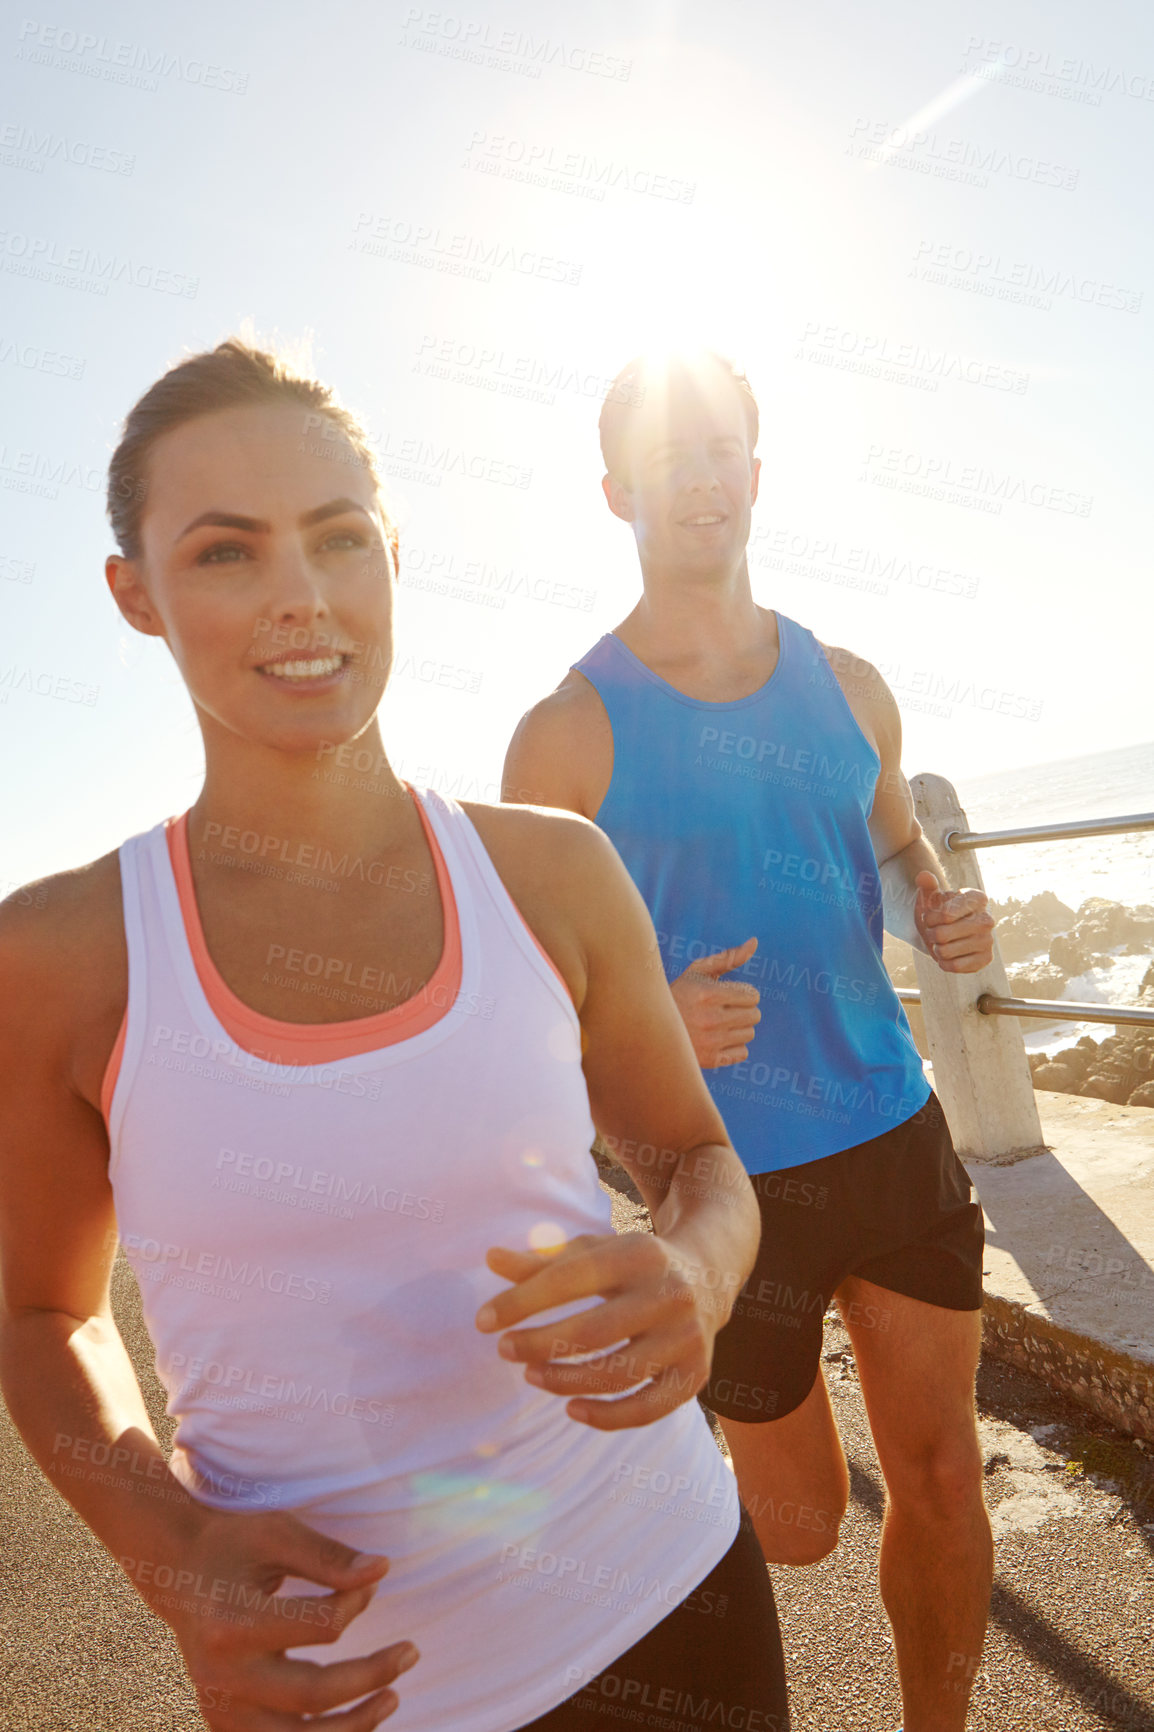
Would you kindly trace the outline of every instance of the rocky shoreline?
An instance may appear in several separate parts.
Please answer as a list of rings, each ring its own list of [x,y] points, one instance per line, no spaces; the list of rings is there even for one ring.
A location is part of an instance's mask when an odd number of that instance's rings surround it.
[[[998,944],[1012,995],[1025,998],[1059,1000],[1069,982],[1091,969],[1111,965],[1122,955],[1154,957],[1154,905],[1127,906],[1101,898],[1089,898],[1075,911],[1049,890],[1023,901],[990,902]],[[1058,1053],[1028,1055],[1035,1088],[1105,1100],[1115,1104],[1154,1108],[1154,1029],[1116,1027],[1101,1040],[1085,1034]],[[912,950],[887,938],[884,957],[895,986],[917,986]],[[1139,983],[1137,1006],[1154,1008],[1154,958]],[[924,1052],[924,1032],[917,1006],[907,1006],[918,1044]]]
[[[1026,902],[990,903],[997,922],[995,930],[1012,994],[1022,997],[1059,999],[1069,980],[1093,968],[1111,964],[1117,954],[1142,956],[1154,952],[1154,905],[1132,908],[1100,898],[1087,899],[1075,913],[1051,892],[1043,892]],[[1088,1034],[1056,1054],[1031,1054],[1029,1060],[1035,1088],[1107,1100],[1115,1104],[1154,1107],[1154,1027],[1120,1030],[1098,1041]],[[1154,960],[1142,978],[1137,1004],[1154,1007]],[[1043,948],[1048,952],[1045,961],[1036,959]]]

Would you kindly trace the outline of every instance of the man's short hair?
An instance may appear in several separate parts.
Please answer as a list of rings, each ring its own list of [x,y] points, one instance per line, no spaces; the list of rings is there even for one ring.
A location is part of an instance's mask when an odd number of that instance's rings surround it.
[[[739,393],[745,413],[751,451],[756,448],[759,430],[758,407],[749,381],[735,361],[715,350],[704,349],[693,352],[636,356],[617,374],[605,398],[599,420],[599,439],[605,467],[610,476],[628,486],[627,444],[630,430],[640,406],[651,392],[704,394],[704,379],[710,369],[719,369]]]

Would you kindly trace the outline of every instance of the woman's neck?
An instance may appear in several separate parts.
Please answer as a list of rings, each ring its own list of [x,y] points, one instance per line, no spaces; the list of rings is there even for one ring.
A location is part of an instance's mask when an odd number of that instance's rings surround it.
[[[354,741],[341,744],[321,742],[313,749],[292,753],[242,740],[214,741],[206,731],[206,771],[204,784],[189,813],[189,839],[205,844],[224,839],[253,858],[285,858],[285,851],[316,846],[380,858],[412,834],[414,814],[407,788],[389,765],[376,722]]]

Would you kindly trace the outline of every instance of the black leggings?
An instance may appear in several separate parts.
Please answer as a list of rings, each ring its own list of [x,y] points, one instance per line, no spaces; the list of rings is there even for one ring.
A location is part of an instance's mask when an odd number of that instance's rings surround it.
[[[747,1732],[789,1732],[789,1716],[782,1646],[773,1593],[766,1564],[744,1508],[741,1529],[730,1550],[690,1595],[645,1636],[566,1701],[521,1728],[519,1732],[619,1732],[628,1727],[657,1729],[661,1732],[708,1732],[720,1725],[743,1728]]]

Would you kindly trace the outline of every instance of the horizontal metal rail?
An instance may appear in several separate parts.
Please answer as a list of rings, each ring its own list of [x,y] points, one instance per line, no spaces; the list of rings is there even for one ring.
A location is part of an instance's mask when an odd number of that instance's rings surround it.
[[[1130,1007],[1005,997],[984,993],[977,999],[977,1008],[982,1015],[1010,1015],[1057,1021],[1091,1022],[1131,1026],[1154,1026],[1154,1008]],[[895,993],[901,1002],[920,1004],[922,993],[917,989],[898,988]]]
[[[1085,1021],[1134,1026],[1154,1026],[1154,1008],[1126,1007],[1005,997],[984,993],[977,999],[977,1008],[982,1015],[1011,1015],[1063,1021]]]
[[[1116,834],[1137,831],[1154,830],[1154,812],[1119,817],[987,832],[950,831],[944,836],[943,845],[947,851],[961,851],[1001,845]]]

